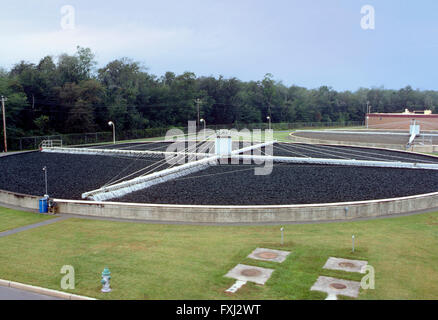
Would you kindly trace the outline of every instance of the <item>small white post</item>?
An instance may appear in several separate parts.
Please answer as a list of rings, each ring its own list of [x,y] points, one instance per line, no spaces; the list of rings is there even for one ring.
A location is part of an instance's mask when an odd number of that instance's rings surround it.
[[[280,231],[281,229],[281,245],[285,244],[284,243],[284,227],[281,227]]]
[[[353,234],[352,237],[352,252],[354,253],[355,250],[354,245],[355,236]]]

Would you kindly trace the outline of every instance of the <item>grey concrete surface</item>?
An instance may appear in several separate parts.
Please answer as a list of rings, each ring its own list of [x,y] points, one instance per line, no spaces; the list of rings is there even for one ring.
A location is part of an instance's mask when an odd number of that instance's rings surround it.
[[[69,218],[69,216],[64,216],[56,218],[37,223],[9,230],[2,232],[0,232],[0,238],[24,231],[25,231],[43,226],[58,222]]]
[[[350,281],[342,279],[338,279],[330,277],[320,276],[315,283],[311,288],[311,291],[319,291],[328,293],[328,298],[334,297],[340,295],[356,298],[358,297],[360,288],[360,282],[354,281]]]
[[[330,257],[327,261],[325,265],[323,267],[324,269],[337,270],[349,272],[353,272],[364,273],[366,272],[362,269],[369,263],[367,261],[346,259],[342,258]]]
[[[49,296],[26,291],[13,288],[0,286],[0,300],[65,300],[63,299]]]
[[[270,249],[260,248],[256,248],[252,253],[248,255],[248,258],[251,258],[257,260],[268,261],[282,263],[287,257],[290,253],[289,251],[285,251]]]
[[[182,225],[200,225],[213,226],[217,225],[221,226],[225,225],[232,226],[261,225],[284,225],[307,224],[316,224],[334,223],[345,222],[345,220],[341,219],[310,221],[276,221],[254,222],[227,222],[223,223],[207,222],[195,222],[179,220],[181,221],[164,221],[156,219],[142,219],[136,218],[136,219],[120,217],[96,216],[87,215],[79,214],[81,215],[62,213],[58,213],[57,216],[69,217],[73,218],[108,221],[134,223],[157,224]],[[369,217],[358,217],[349,219],[348,221],[364,221],[372,219],[381,219],[394,218],[418,214],[430,213],[438,211],[438,206],[432,206],[429,208],[417,210],[412,210],[407,212],[383,214],[381,216]],[[37,212],[37,210],[27,208],[8,204],[9,203],[0,202],[0,207],[3,207],[30,212]]]
[[[384,215],[392,215],[438,207],[438,191],[431,194],[381,200],[336,203],[312,205],[254,206],[201,206],[130,204],[126,203],[74,201],[55,199],[60,212],[79,215],[89,216],[161,221],[165,223],[182,221],[194,223],[238,223],[245,224],[259,223],[264,224],[274,222],[280,223],[289,222],[331,221],[342,220],[346,221],[359,218],[373,218]]]
[[[229,271],[224,277],[231,278],[246,282],[253,282],[262,285],[269,279],[274,271],[273,269],[258,267],[240,264]]]

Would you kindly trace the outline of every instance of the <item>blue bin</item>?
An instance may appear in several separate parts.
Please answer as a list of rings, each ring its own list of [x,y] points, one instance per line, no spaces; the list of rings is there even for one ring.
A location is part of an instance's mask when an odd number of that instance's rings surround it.
[[[41,198],[39,201],[39,213],[48,213],[48,199],[46,198]]]

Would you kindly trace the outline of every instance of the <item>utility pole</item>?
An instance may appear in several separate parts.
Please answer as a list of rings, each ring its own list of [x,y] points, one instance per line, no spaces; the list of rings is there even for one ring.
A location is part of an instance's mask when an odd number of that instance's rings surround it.
[[[195,101],[197,105],[197,126],[201,125],[200,124],[200,105],[202,101],[201,99],[197,98]]]
[[[2,106],[3,119],[3,123],[4,141],[4,152],[7,152],[7,143],[6,126],[5,107],[5,102],[8,99],[3,96],[1,96]]]

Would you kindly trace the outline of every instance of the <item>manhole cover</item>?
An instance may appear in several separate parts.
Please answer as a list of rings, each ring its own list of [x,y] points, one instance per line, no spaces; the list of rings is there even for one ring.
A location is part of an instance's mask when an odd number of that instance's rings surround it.
[[[338,265],[341,267],[348,268],[352,268],[356,267],[356,265],[352,263],[348,262],[340,262]]]
[[[264,259],[274,259],[278,257],[278,254],[273,252],[265,251],[264,252],[256,253],[257,257]]]
[[[346,285],[339,283],[331,283],[329,286],[332,288],[340,290],[343,289],[347,288]]]
[[[241,274],[245,276],[252,277],[253,277],[257,276],[261,274],[261,271],[260,271],[256,269],[245,269],[241,271]]]

